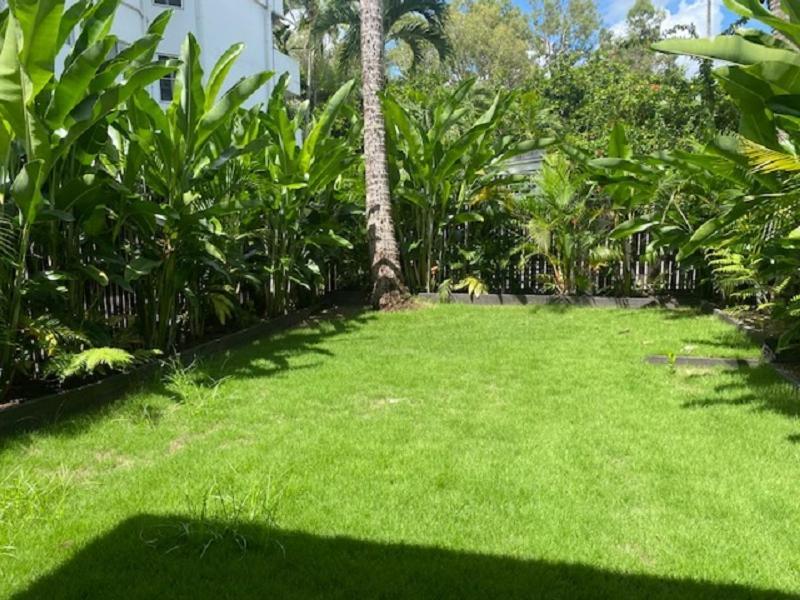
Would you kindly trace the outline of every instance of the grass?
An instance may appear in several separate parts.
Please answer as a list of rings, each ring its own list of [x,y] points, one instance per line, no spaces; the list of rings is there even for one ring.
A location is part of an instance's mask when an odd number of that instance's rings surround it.
[[[447,597],[648,598],[800,598],[799,397],[765,368],[728,371],[656,367],[643,363],[649,353],[751,358],[758,351],[733,330],[711,317],[685,312],[438,306],[413,312],[332,319],[251,346],[208,364],[177,370],[163,385],[153,385],[102,413],[5,441],[0,448],[0,597],[30,598]]]

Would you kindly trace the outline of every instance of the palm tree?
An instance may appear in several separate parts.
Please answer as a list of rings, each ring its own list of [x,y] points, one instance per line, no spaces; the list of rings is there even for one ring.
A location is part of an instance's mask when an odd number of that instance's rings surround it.
[[[373,286],[372,303],[376,308],[385,309],[403,303],[408,295],[401,273],[399,249],[396,239],[392,210],[387,166],[384,116],[380,97],[384,81],[384,25],[382,0],[360,0],[360,32],[364,121],[364,155],[365,159],[367,224]]]
[[[445,29],[448,10],[448,0],[385,0],[381,3],[383,42],[405,43],[412,52],[415,66],[423,60],[427,48],[432,46],[442,60],[451,52]],[[337,40],[338,50],[338,61],[341,67],[345,68],[350,65],[358,58],[361,45],[362,15],[359,14],[359,0],[331,0],[320,12],[314,24],[314,30],[318,36],[331,35]]]
[[[281,50],[297,59],[300,63],[306,79],[306,94],[312,110],[319,104],[322,81],[324,77],[323,71],[333,71],[326,54],[323,36],[318,34],[316,25],[321,9],[319,0],[287,0],[286,5],[288,11],[285,17],[278,22],[278,28],[276,32],[276,44]],[[332,94],[346,78],[342,77],[333,82],[328,88]]]
[[[778,18],[789,22],[789,18],[785,10],[783,9],[782,0],[767,0],[766,3],[770,11]],[[776,37],[783,41],[788,41],[785,35],[776,30],[772,30]],[[785,132],[779,135],[785,136]]]

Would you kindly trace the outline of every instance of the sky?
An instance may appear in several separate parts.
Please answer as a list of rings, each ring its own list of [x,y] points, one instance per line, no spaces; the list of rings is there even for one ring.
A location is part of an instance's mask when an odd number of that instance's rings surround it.
[[[706,20],[707,0],[654,0],[654,3],[667,11],[667,19],[664,26],[667,30],[677,25],[695,23],[699,35],[705,36],[707,27]],[[603,17],[605,26],[615,31],[620,31],[623,26],[627,12],[634,3],[634,0],[597,0],[600,12]],[[713,0],[713,22],[714,34],[718,33],[735,21],[736,16],[725,8],[721,0]],[[516,0],[514,1],[524,9],[528,11],[529,5],[527,0]]]

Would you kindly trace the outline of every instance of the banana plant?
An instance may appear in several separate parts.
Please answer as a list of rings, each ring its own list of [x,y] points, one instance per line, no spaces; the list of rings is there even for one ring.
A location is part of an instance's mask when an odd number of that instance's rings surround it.
[[[781,132],[789,133],[793,139],[799,131],[796,117],[800,115],[800,29],[800,21],[795,10],[788,11],[786,20],[769,11],[757,0],[724,0],[729,9],[746,18],[758,20],[781,35],[774,35],[761,30],[743,29],[735,33],[705,40],[665,40],[654,45],[657,51],[723,61],[727,63],[714,71],[715,76],[740,109],[741,117],[740,133],[743,137],[768,148],[778,150],[789,141]]]
[[[121,141],[120,151],[126,153],[124,183],[141,194],[143,201],[156,208],[149,219],[151,243],[137,255],[131,256],[125,279],[128,285],[135,285],[140,299],[142,333],[148,345],[165,350],[175,347],[179,326],[179,314],[183,302],[187,302],[194,335],[200,335],[206,288],[205,272],[211,270],[226,280],[226,258],[222,249],[226,239],[222,224],[224,214],[231,209],[224,199],[203,193],[214,178],[219,177],[226,162],[247,153],[248,149],[237,148],[233,122],[239,110],[271,77],[271,73],[263,72],[241,79],[221,95],[226,78],[243,49],[241,44],[234,45],[222,55],[206,79],[201,64],[199,43],[190,33],[183,44],[176,75],[174,98],[169,106],[163,107],[144,91],[134,95],[128,103],[125,139]]]
[[[688,240],[682,240],[680,258],[688,258],[699,251],[750,242],[750,252],[762,249],[770,237],[786,246],[793,224],[782,216],[797,203],[796,185],[790,183],[793,164],[797,164],[797,145],[800,140],[800,16],[789,2],[783,17],[769,11],[756,0],[725,0],[731,10],[744,17],[761,21],[779,35],[756,29],[740,29],[733,34],[706,40],[665,40],[653,46],[659,51],[725,61],[714,73],[740,109],[741,119],[739,135],[735,138],[721,137],[696,153],[670,152],[659,157],[662,165],[680,172],[687,184],[703,191],[704,197],[715,196],[718,200],[717,209],[695,224]],[[771,233],[752,236],[754,228]]]
[[[29,261],[30,245],[37,230],[47,220],[56,230],[72,216],[58,208],[65,189],[89,171],[97,146],[89,142],[96,128],[103,128],[107,118],[137,92],[174,71],[172,67],[150,61],[168,20],[168,14],[156,20],[147,35],[115,57],[111,55],[117,41],[109,32],[119,0],[80,1],[65,9],[65,0],[10,0],[0,19],[0,168],[6,189],[3,213],[14,219],[17,230],[16,254],[12,263],[0,273],[0,284],[4,289],[7,334],[0,352],[0,394],[6,394],[14,378],[16,341],[25,314],[24,306],[33,281],[61,277],[50,270],[43,272]],[[57,77],[57,56],[66,55],[63,69]],[[66,42],[74,30],[78,31],[75,44],[68,46]]]
[[[761,21],[766,29],[739,29],[733,34],[706,40],[665,40],[654,46],[659,51],[722,61],[714,74],[741,112],[739,135],[719,138],[691,153],[674,151],[646,157],[594,161],[607,183],[628,189],[637,199],[637,213],[617,228],[616,235],[622,237],[644,230],[652,232],[654,242],[679,250],[678,259],[704,263],[716,288],[729,299],[748,300],[787,322],[783,345],[798,345],[796,299],[800,286],[800,231],[797,220],[800,198],[798,183],[800,126],[800,13],[793,2],[783,2],[781,14],[771,12],[756,0],[726,0],[726,6],[743,17]]]
[[[399,204],[396,216],[406,279],[412,287],[430,292],[438,275],[436,267],[444,262],[444,234],[449,227],[484,221],[479,204],[489,195],[481,192],[500,186],[508,178],[504,170],[507,159],[548,144],[551,140],[521,142],[496,135],[503,117],[512,106],[514,99],[513,95],[500,93],[486,110],[470,123],[472,95],[475,79],[463,83],[443,101],[413,114],[387,93],[384,100],[390,173],[395,201]]]
[[[249,244],[248,271],[260,289],[265,313],[270,316],[283,313],[290,308],[296,292],[300,289],[314,291],[322,281],[321,267],[324,259],[332,259],[340,249],[352,249],[352,243],[342,235],[358,210],[359,203],[350,203],[342,192],[343,181],[357,161],[353,141],[358,132],[357,118],[347,115],[346,107],[354,86],[353,80],[342,86],[321,109],[316,117],[310,120],[306,116],[307,105],[301,107],[292,118],[284,99],[287,79],[284,75],[276,85],[267,112],[256,118],[258,131],[268,142],[262,150],[251,155],[248,164],[254,191],[246,207],[244,227]],[[347,125],[347,131],[333,131],[337,125]]]

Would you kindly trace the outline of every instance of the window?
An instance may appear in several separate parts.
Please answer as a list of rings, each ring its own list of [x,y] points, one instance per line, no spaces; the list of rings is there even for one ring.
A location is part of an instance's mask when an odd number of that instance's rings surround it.
[[[176,7],[181,8],[183,7],[183,0],[154,0],[154,4],[164,6]]]
[[[159,82],[159,96],[161,101],[167,103],[172,101],[174,96],[175,74],[171,72],[171,74],[163,78]],[[175,58],[174,56],[162,54],[159,54],[157,59],[161,62],[166,62]]]

